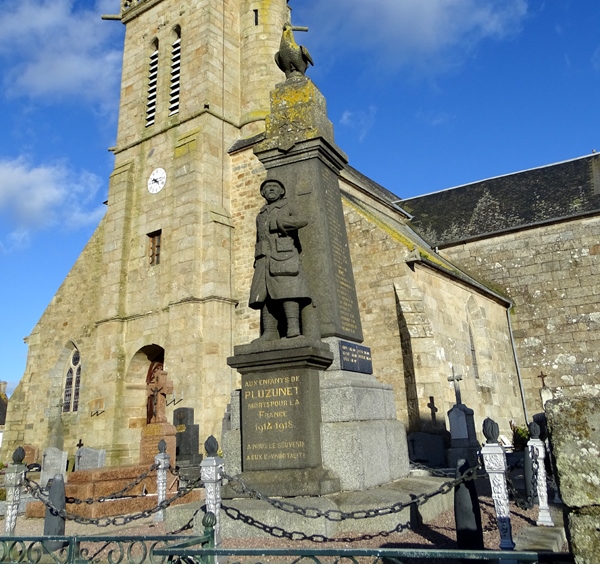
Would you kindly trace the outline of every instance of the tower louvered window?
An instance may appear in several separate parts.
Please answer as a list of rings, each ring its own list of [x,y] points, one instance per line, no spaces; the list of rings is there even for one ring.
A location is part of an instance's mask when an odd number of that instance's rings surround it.
[[[149,69],[149,75],[148,90],[146,114],[146,127],[154,124],[156,112],[157,98],[158,68],[158,41],[155,44],[155,49],[150,56]]]
[[[78,350],[74,349],[70,356],[66,376],[62,412],[78,412],[79,395],[81,371],[81,357]]]
[[[173,115],[179,112],[180,90],[180,70],[181,48],[181,37],[179,35],[172,45],[171,62],[170,96],[169,109],[169,115]]]

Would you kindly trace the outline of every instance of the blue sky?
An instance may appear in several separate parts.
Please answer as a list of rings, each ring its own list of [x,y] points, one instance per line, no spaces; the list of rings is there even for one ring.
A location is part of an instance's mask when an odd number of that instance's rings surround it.
[[[338,144],[349,156],[350,164],[403,198],[585,155],[600,148],[600,4],[593,0],[290,0],[295,25],[308,25],[310,33],[296,33],[297,40],[308,47],[316,64],[308,73],[326,97]],[[102,13],[119,13],[119,0],[0,0],[0,216],[0,302],[1,308],[0,349],[6,369],[0,378],[8,381],[10,393],[24,372],[27,350],[22,338],[29,334],[102,217],[113,159],[107,148],[115,144],[117,111],[124,25],[99,19]]]

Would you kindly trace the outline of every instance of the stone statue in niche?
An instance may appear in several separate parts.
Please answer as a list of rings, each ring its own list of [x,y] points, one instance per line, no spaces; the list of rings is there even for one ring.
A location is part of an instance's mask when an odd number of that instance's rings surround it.
[[[302,335],[300,310],[311,302],[307,283],[302,269],[301,246],[298,237],[298,230],[306,226],[309,222],[299,214],[292,203],[285,197],[286,193],[284,185],[276,180],[266,180],[261,186],[260,191],[267,203],[260,211],[256,219],[257,233],[255,251],[254,273],[251,287],[249,305],[252,309],[261,309],[261,334],[258,340],[274,341],[285,337],[290,339]]]
[[[147,424],[156,423],[166,423],[166,395],[173,392],[173,384],[167,378],[167,372],[163,370],[163,364],[160,362],[152,362],[147,375],[146,383],[147,411]]]

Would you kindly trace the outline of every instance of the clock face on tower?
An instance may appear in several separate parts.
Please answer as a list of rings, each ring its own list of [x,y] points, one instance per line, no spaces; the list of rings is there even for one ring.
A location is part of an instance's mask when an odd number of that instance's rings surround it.
[[[164,186],[166,182],[166,171],[162,168],[157,168],[153,170],[149,177],[147,186],[150,193],[155,194],[159,192]]]

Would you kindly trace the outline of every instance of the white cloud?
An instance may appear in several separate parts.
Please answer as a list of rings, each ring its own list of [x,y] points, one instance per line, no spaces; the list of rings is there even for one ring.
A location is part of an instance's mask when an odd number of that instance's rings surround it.
[[[340,119],[340,124],[355,130],[358,134],[358,139],[362,142],[375,123],[376,110],[376,106],[371,106],[365,111],[352,111],[348,110],[344,111]]]
[[[101,103],[105,108],[114,107],[120,78],[121,46],[116,38],[121,31],[117,22],[108,22],[100,20],[101,12],[119,12],[119,0],[102,0],[94,3],[69,0],[0,0],[0,55],[4,60],[3,88],[6,94],[12,96],[25,96],[37,99],[52,99],[70,97]]]
[[[327,50],[339,55],[340,50],[357,52],[374,51],[378,59],[384,62],[387,70],[407,64],[438,70],[454,63],[475,45],[486,38],[501,39],[518,32],[527,14],[528,6],[527,0],[368,0],[330,0],[326,2],[311,0],[303,16],[311,20],[311,31],[318,36],[316,43],[328,41]]]
[[[75,172],[63,163],[35,166],[23,158],[9,160],[0,160],[0,178],[4,179],[0,187],[0,213],[3,230],[6,234],[0,242],[0,250],[8,250],[27,246],[33,232],[51,227],[57,227],[64,230],[75,229],[98,222],[104,214],[105,206],[97,204],[97,194],[102,182],[97,176],[88,172]]]

